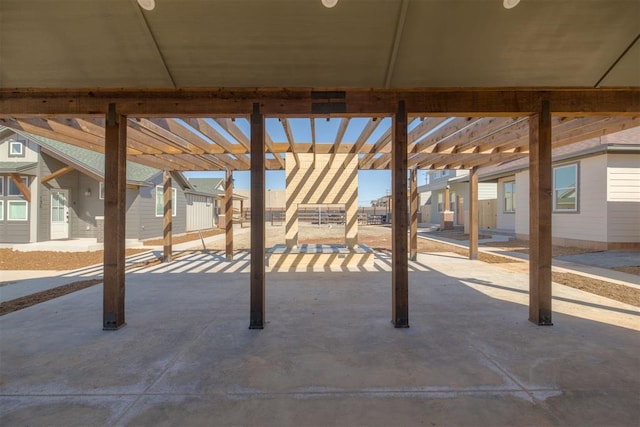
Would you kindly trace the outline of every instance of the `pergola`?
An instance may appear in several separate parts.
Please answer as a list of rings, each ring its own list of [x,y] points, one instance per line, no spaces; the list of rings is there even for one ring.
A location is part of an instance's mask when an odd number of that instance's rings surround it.
[[[409,183],[412,213],[416,213],[416,168],[470,168],[470,258],[477,257],[477,167],[527,156],[530,162],[530,321],[540,325],[551,325],[551,148],[640,125],[640,4],[634,0],[555,1],[527,0],[511,11],[503,9],[500,1],[343,0],[335,9],[324,9],[318,0],[180,2],[176,0],[159,0],[156,10],[143,12],[134,1],[88,2],[42,2],[36,10],[31,3],[12,0],[2,2],[0,124],[56,139],[105,153],[105,228],[112,231],[105,238],[103,328],[116,330],[125,324],[124,295],[125,159],[165,169],[165,229],[170,229],[170,170],[226,170],[228,195],[232,190],[231,171],[251,170],[251,290],[250,327],[260,329],[265,325],[265,248],[264,199],[265,169],[284,169],[284,153],[351,154],[358,156],[360,169],[392,169],[393,226],[392,321],[395,327],[408,327],[408,258],[415,253],[415,214],[409,222]],[[295,141],[289,121],[293,117],[340,119],[338,133],[334,141],[316,141],[311,120],[312,141]],[[341,140],[352,117],[370,119],[354,143]],[[288,141],[276,143],[265,130],[265,118],[279,118]],[[383,117],[391,117],[393,125],[376,140],[369,140]],[[251,132],[246,136],[233,120],[249,119]],[[230,221],[227,225],[228,256],[232,254]],[[165,256],[170,258],[170,236],[168,232]],[[226,135],[210,125],[213,118]],[[57,25],[72,17],[73,25]],[[411,120],[422,120],[408,131]],[[72,26],[81,35],[71,36]]]

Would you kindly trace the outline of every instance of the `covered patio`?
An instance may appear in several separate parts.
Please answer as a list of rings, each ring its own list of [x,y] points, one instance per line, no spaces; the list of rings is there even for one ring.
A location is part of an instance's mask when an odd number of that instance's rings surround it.
[[[524,0],[514,9],[504,9],[501,1],[340,0],[335,8],[324,8],[319,0],[178,1],[158,0],[155,10],[144,10],[133,0],[30,2],[6,0],[1,3],[0,124],[105,153],[105,248],[103,289],[91,288],[2,317],[2,417],[5,424],[156,425],[195,424],[311,425],[388,424],[521,425],[634,425],[638,419],[637,309],[551,284],[552,148],[640,125],[640,6],[636,0]],[[358,169],[390,169],[392,177],[393,241],[389,272],[265,273],[265,170],[285,169],[286,156],[298,162],[300,154],[357,157]],[[172,266],[171,171],[226,170],[226,264],[249,263],[249,273],[200,272],[165,274],[141,271],[125,276],[125,168],[127,159],[164,169],[164,259]],[[477,261],[477,168],[524,156],[530,161],[530,274],[500,272]],[[470,169],[470,244],[468,258],[416,253],[416,172],[427,169]],[[233,261],[232,171],[251,170],[251,249],[249,258]],[[337,122],[336,138],[319,142],[313,127],[326,120]],[[291,119],[308,118],[312,140],[299,140],[291,130]],[[367,122],[352,142],[342,138],[355,117]],[[277,141],[266,131],[265,120],[279,120],[285,137]],[[372,139],[384,120],[388,128]]]
[[[197,253],[191,259],[143,269],[127,274],[128,326],[116,334],[101,332],[95,325],[100,320],[101,288],[93,287],[2,317],[2,383],[0,418],[5,425],[262,425],[342,426],[347,425],[634,425],[638,418],[637,391],[640,386],[637,369],[638,308],[560,285],[554,284],[554,327],[541,329],[522,317],[528,303],[528,276],[453,254],[419,254],[417,262],[409,262],[412,328],[392,329],[385,313],[391,301],[389,287],[391,260],[378,259],[378,272],[270,273],[267,297],[268,327],[263,331],[247,330],[246,317],[248,261],[245,257],[230,263]],[[217,266],[213,271],[201,263],[209,258]]]

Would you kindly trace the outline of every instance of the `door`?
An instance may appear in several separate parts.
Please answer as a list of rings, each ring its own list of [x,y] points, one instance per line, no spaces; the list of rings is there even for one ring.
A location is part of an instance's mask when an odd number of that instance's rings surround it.
[[[51,197],[51,240],[61,239],[65,239],[69,238],[69,221],[68,198],[68,190],[52,190]]]

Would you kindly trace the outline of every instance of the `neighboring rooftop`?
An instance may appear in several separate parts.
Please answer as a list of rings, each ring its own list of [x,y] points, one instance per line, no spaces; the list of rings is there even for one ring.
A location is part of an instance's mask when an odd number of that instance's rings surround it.
[[[11,130],[38,145],[46,152],[50,153],[61,160],[70,165],[75,165],[90,172],[104,178],[104,154],[44,137],[35,135],[17,130]],[[160,170],[133,162],[127,160],[127,182],[137,184],[150,184],[150,180],[160,172]],[[0,133],[7,129],[0,125]]]

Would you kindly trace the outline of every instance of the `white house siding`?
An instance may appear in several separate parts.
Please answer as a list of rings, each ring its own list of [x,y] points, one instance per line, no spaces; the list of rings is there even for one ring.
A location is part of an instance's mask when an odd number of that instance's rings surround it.
[[[636,243],[640,242],[640,155],[608,154],[607,159],[607,194],[608,242],[628,243],[632,242]]]
[[[578,212],[572,213],[553,213],[552,218],[552,234],[556,243],[579,244],[578,241],[599,242],[607,242],[607,203],[605,203],[607,187],[606,164],[606,155],[601,155],[568,162],[558,163],[553,166],[578,163],[579,184],[578,193]],[[529,231],[529,172],[525,171],[516,174],[516,204],[518,211],[516,218],[516,234],[528,237]]]
[[[214,224],[213,220],[214,216],[214,206],[212,198],[200,195],[186,194],[186,231],[192,231],[213,228]]]
[[[516,214],[513,212],[504,212],[504,183],[506,182],[515,181],[515,176],[508,177],[499,179],[496,187],[497,197],[497,212],[496,229],[503,230],[515,231],[516,225]],[[517,208],[524,205],[520,205],[517,199],[517,194],[521,191],[517,183],[515,192],[516,198],[516,207],[519,215],[522,211]]]
[[[528,238],[529,232],[529,173],[528,170],[519,172],[515,175],[516,181],[516,193],[515,193],[517,213],[515,219],[515,230],[517,235],[523,237]]]

